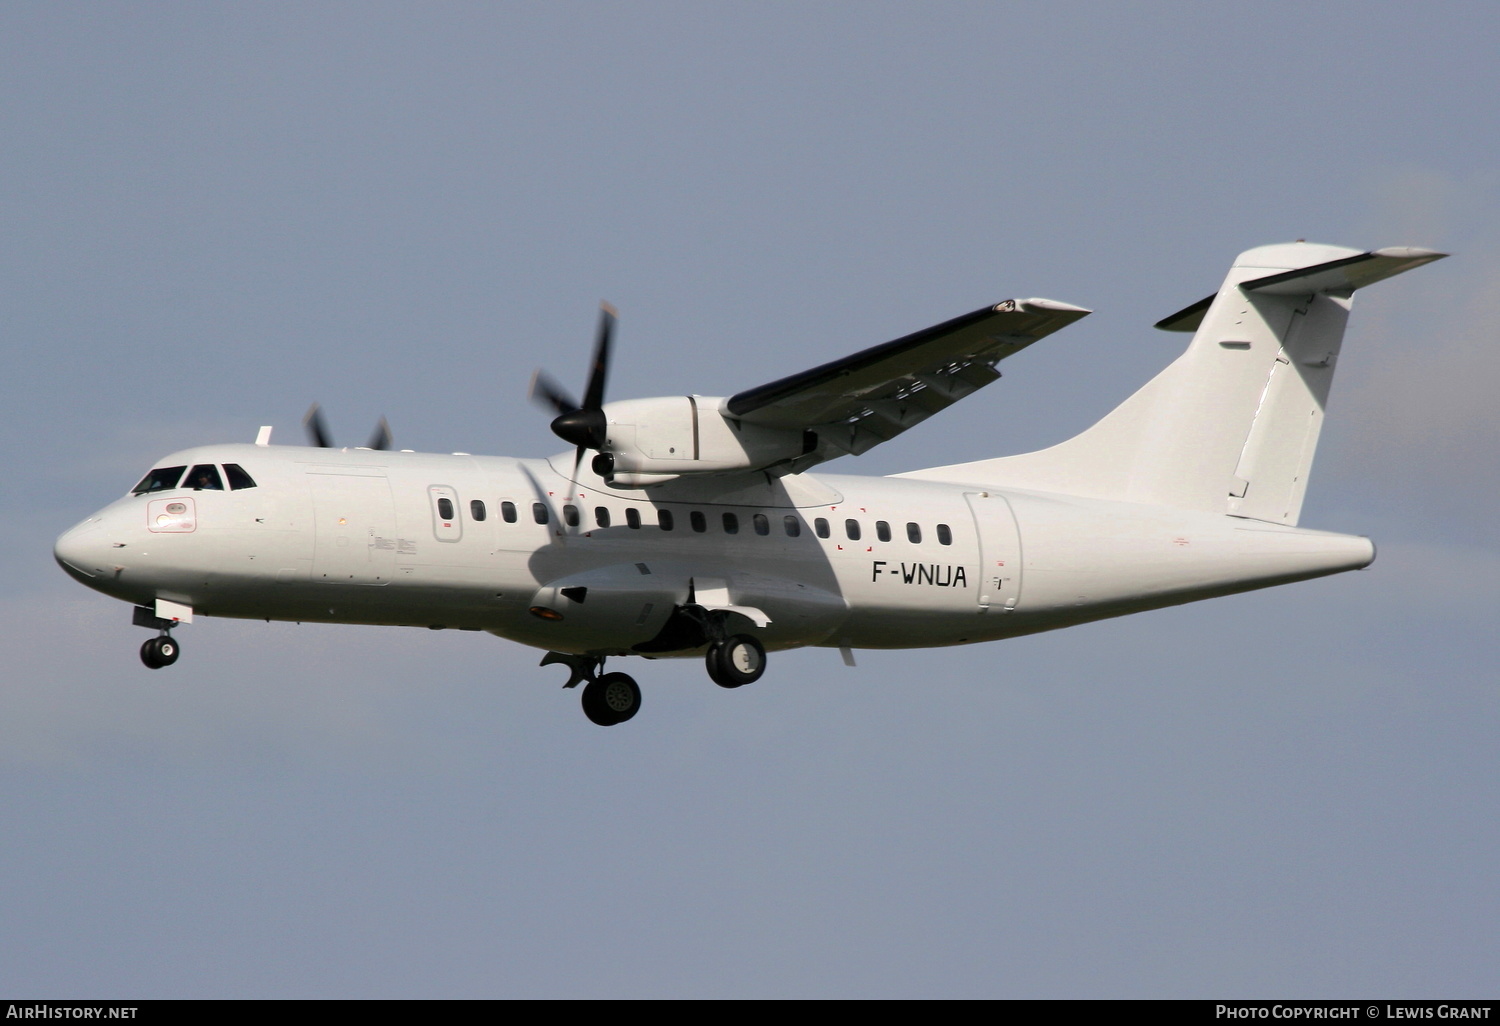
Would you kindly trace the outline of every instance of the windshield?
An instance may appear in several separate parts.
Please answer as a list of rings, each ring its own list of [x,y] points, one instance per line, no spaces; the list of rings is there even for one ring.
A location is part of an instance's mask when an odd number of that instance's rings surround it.
[[[217,469],[214,465],[197,465],[191,469],[184,485],[197,490],[223,490],[223,485]]]
[[[134,495],[165,490],[175,487],[186,469],[185,466],[152,469],[133,489],[130,494]]]

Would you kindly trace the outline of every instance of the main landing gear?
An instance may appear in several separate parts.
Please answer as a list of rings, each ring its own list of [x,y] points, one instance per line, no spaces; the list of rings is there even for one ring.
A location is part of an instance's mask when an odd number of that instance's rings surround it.
[[[616,672],[603,675],[586,685],[582,694],[582,707],[585,714],[595,724],[607,726],[614,725],[630,719],[638,712],[641,704],[641,691],[634,679],[623,673]]]
[[[603,726],[610,726],[630,720],[639,711],[642,699],[640,689],[633,678],[623,673],[602,673],[603,657],[548,652],[541,661],[542,666],[559,663],[569,666],[570,678],[564,687],[572,688],[586,681],[581,702],[584,713],[593,723]]]
[[[763,675],[766,665],[766,654],[762,645],[753,637],[741,634],[731,636],[710,646],[705,657],[706,669],[711,679],[720,686],[726,688],[737,688],[756,681]]]
[[[584,683],[581,700],[584,713],[595,725],[610,726],[624,722],[635,716],[641,705],[641,690],[633,678],[621,672],[603,673],[604,657],[553,652],[547,652],[539,665],[563,664],[570,668],[570,677],[564,687],[573,688]],[[705,658],[705,664],[710,678],[723,688],[737,688],[756,681],[763,675],[766,665],[766,653],[760,642],[749,635],[732,635],[709,645]]]

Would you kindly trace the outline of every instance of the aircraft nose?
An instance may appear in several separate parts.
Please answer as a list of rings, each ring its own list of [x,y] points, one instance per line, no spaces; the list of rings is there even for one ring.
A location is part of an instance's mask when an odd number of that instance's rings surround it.
[[[99,517],[94,516],[67,531],[58,538],[54,546],[54,557],[63,570],[84,583],[90,583],[106,574],[111,546],[105,537]]]

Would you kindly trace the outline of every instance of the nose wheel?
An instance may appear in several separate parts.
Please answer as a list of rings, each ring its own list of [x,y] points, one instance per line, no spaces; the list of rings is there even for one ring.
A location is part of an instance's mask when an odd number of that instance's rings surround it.
[[[170,665],[177,661],[179,654],[179,646],[168,634],[149,639],[141,646],[140,657],[144,665],[155,670]]]

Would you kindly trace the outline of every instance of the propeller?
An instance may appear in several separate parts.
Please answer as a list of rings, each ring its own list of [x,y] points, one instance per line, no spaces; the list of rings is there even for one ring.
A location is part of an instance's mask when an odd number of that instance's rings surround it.
[[[304,416],[304,425],[311,444],[316,447],[332,448],[336,447],[327,430],[319,405],[315,401]],[[379,420],[365,448],[376,450],[389,450],[393,440],[387,419],[383,415]]]
[[[602,450],[607,440],[607,419],[602,409],[609,364],[612,337],[617,317],[615,309],[609,303],[601,303],[600,318],[593,358],[582,404],[575,401],[570,394],[541,370],[536,371],[531,384],[530,398],[555,411],[557,415],[551,422],[551,430],[559,437],[575,446],[574,477],[587,449]],[[608,454],[601,451],[594,461],[594,470],[602,476],[607,476],[613,462]]]

